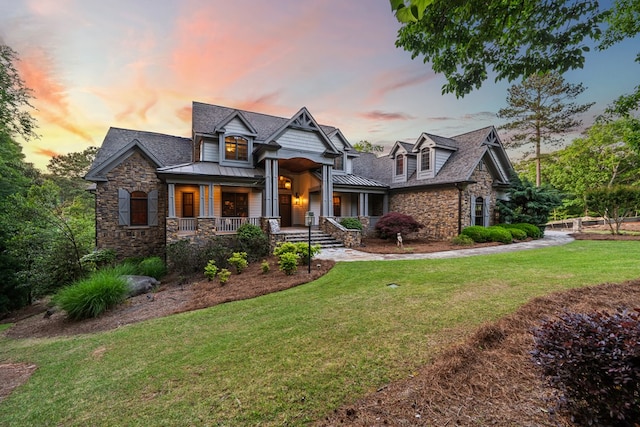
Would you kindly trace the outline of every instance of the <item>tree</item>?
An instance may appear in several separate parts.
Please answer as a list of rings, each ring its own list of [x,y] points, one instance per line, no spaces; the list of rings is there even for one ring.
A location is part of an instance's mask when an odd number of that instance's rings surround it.
[[[505,223],[527,223],[535,225],[543,229],[548,221],[549,213],[562,203],[557,191],[547,186],[538,187],[533,185],[530,181],[525,178],[521,178],[515,174],[510,179],[509,200],[504,201],[499,200],[498,205],[501,221]]]
[[[48,176],[60,189],[60,195],[63,201],[71,201],[78,197],[91,198],[86,190],[87,186],[87,182],[83,179],[92,163],[99,148],[91,146],[80,152],[75,152],[63,155],[58,155],[51,158],[47,167],[50,173]]]
[[[640,209],[640,191],[637,187],[623,186],[618,186],[611,188],[604,187],[587,191],[585,196],[589,209],[595,212],[598,216],[602,216],[609,225],[611,230],[611,234],[620,234],[620,227],[625,218],[634,214]]]
[[[36,124],[35,119],[24,108],[34,108],[29,101],[32,97],[31,90],[25,86],[24,82],[20,77],[15,64],[18,60],[17,53],[8,46],[0,43],[0,132],[12,137],[18,135],[22,136],[26,140],[38,137],[35,132]]]
[[[363,140],[353,145],[353,146],[356,151],[366,153],[379,153],[383,152],[384,148],[382,145],[375,145],[368,141],[364,140]]]
[[[555,72],[532,74],[519,85],[513,85],[508,91],[507,103],[508,107],[499,110],[498,117],[512,120],[501,128],[514,131],[504,146],[515,148],[530,144],[534,145],[534,158],[536,162],[536,186],[541,186],[541,150],[542,144],[558,145],[561,141],[558,137],[573,130],[581,124],[581,120],[575,119],[576,115],[586,112],[594,103],[578,104],[566,101],[572,101],[586,89],[580,84],[576,85],[565,82],[561,75]]]
[[[598,39],[607,11],[600,10],[598,1],[554,0],[510,0],[498,1],[466,0],[390,0],[391,6],[402,26],[398,32],[396,45],[411,53],[413,59],[422,55],[425,63],[430,62],[434,71],[445,74],[447,82],[442,89],[443,93],[454,93],[459,98],[480,87],[492,72],[496,75],[496,81],[506,79],[511,81],[541,72],[554,71],[562,73],[568,70],[583,67],[589,42]],[[636,3],[640,0],[617,0]]]

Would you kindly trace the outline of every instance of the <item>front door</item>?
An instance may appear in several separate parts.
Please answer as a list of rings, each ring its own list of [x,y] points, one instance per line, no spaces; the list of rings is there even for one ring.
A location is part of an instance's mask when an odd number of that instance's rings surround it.
[[[279,203],[280,223],[281,227],[292,227],[291,199],[291,194],[279,194]]]
[[[194,193],[182,193],[182,216],[190,218],[195,216],[194,213]]]

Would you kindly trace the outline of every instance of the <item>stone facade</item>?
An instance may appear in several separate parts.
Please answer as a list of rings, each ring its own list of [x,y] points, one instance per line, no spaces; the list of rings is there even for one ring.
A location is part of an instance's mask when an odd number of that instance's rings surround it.
[[[462,210],[463,214],[462,219],[462,228],[471,225],[471,202],[473,197],[490,197],[489,210],[490,210],[489,215],[490,225],[497,223],[496,218],[496,210],[495,208],[497,200],[495,188],[493,188],[494,180],[490,173],[486,169],[486,167],[477,166],[472,174],[471,179],[474,183],[468,185],[463,193]]]
[[[323,232],[332,236],[337,240],[342,242],[345,247],[349,248],[360,247],[362,242],[362,234],[360,230],[351,230],[347,229],[334,220],[336,219],[329,217],[320,217],[319,223],[319,227]]]
[[[165,240],[165,220],[167,209],[167,190],[156,174],[156,166],[137,150],[107,173],[107,182],[98,182],[96,188],[96,245],[98,249],[115,249],[120,259],[129,257],[164,256]],[[124,189],[130,192],[137,191],[142,191],[148,194],[152,190],[158,190],[158,215],[157,226],[133,226],[119,225],[118,212],[118,189]]]

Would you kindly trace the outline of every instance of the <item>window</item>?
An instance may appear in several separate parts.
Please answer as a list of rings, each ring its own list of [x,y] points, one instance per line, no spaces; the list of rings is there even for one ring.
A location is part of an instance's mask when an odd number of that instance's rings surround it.
[[[236,136],[226,136],[225,139],[225,159],[227,160],[248,161],[248,140],[242,137]]]
[[[130,193],[125,189],[118,189],[118,224],[129,226],[158,226],[158,190],[153,190],[148,193],[141,191],[134,191]]]
[[[475,201],[475,223],[474,225],[480,226],[484,226],[484,199],[481,197],[477,197]]]
[[[420,160],[421,164],[420,169],[421,167],[421,171],[427,171],[431,169],[431,163],[430,165],[431,155],[431,151],[429,148],[425,148],[421,150],[421,158]]]
[[[333,216],[336,217],[341,217],[341,197],[339,196],[334,196],[333,199]]]
[[[234,193],[222,192],[222,217],[248,217],[248,213],[249,209],[248,204],[248,193]]]
[[[182,216],[187,218],[191,218],[195,216],[194,213],[194,193],[190,192],[182,192]]]
[[[342,154],[339,155],[339,156],[334,159],[334,169],[336,170],[343,171],[344,169],[344,158]]]
[[[396,175],[403,175],[404,171],[404,155],[400,154],[396,156]]]

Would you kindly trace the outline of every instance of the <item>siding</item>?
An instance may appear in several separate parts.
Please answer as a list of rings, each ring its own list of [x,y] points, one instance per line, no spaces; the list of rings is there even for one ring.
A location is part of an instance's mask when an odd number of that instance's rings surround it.
[[[177,217],[183,217],[183,211],[182,213],[183,205],[183,193],[194,193],[194,218],[199,216],[200,199],[199,194],[199,186],[194,186],[176,185],[175,193],[176,213]]]
[[[243,123],[240,119],[236,117],[224,126],[225,134],[245,135],[251,132]]]
[[[203,142],[202,153],[202,161],[215,162],[219,162],[219,146],[218,142],[208,141]]]
[[[249,193],[249,217],[257,217],[262,216],[262,192],[253,192],[253,191]]]
[[[325,144],[321,140],[315,132],[311,132],[294,129],[288,129],[277,141],[283,148],[287,148],[297,150],[322,153],[326,150]]]
[[[406,174],[407,179],[412,176],[413,173],[416,172],[417,168],[417,160],[416,156],[406,156],[407,166],[407,176]]]
[[[435,157],[434,161],[435,165],[435,174],[437,174],[449,158],[451,156],[452,152],[448,150],[445,150],[436,148],[435,151]]]

